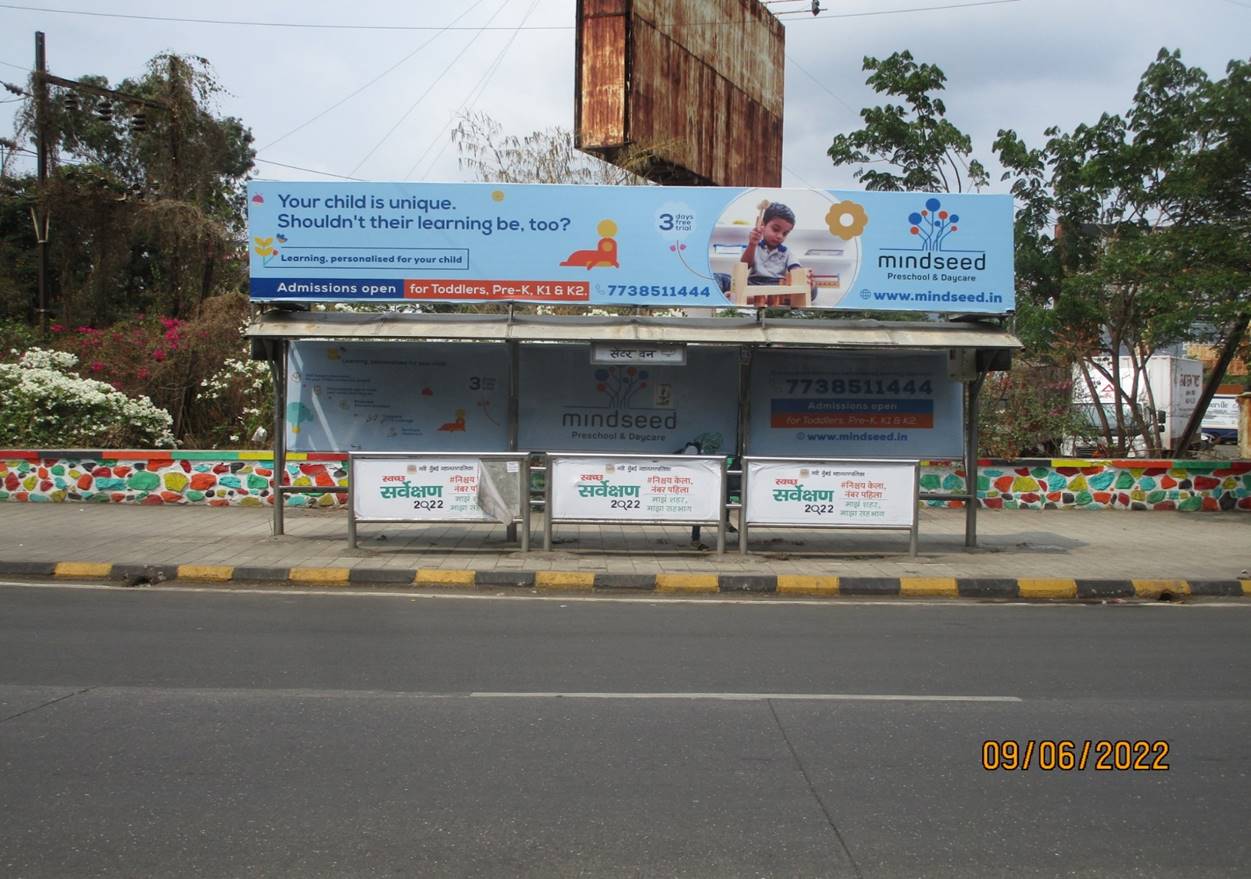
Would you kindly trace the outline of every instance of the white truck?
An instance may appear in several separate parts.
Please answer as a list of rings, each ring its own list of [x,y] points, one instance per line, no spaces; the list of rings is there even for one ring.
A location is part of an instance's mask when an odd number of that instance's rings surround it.
[[[1139,375],[1137,399],[1139,410],[1144,420],[1149,420],[1152,402],[1160,435],[1159,447],[1174,451],[1187,422],[1197,405],[1203,384],[1203,366],[1200,360],[1169,355],[1154,355],[1148,359],[1144,375]],[[1097,446],[1101,424],[1080,366],[1074,365],[1073,396],[1075,408],[1091,422],[1092,430],[1087,437],[1074,438],[1073,453],[1080,454],[1093,451],[1092,445]],[[1111,381],[1092,367],[1089,372],[1095,388],[1098,403],[1103,409],[1112,430],[1116,429],[1116,395]],[[1121,387],[1124,393],[1131,393],[1134,380],[1134,365],[1128,356],[1122,356],[1119,363]],[[1140,434],[1127,438],[1127,449],[1134,454],[1145,454],[1148,450]],[[1121,402],[1127,425],[1132,421],[1131,411],[1122,398]],[[1110,359],[1102,358],[1099,362],[1110,371]]]

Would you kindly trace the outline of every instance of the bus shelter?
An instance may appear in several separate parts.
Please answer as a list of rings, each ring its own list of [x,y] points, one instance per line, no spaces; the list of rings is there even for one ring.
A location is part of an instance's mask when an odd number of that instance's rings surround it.
[[[289,451],[659,454],[693,453],[849,460],[895,458],[964,460],[965,491],[920,493],[920,500],[965,501],[967,547],[976,547],[977,426],[979,393],[987,373],[1007,369],[1020,342],[999,323],[985,320],[906,322],[755,317],[672,318],[635,315],[577,316],[322,312],[276,309],[259,314],[248,328],[254,356],[272,364],[275,393],[273,514],[275,534],[284,534],[284,495],[311,489],[281,484]],[[440,416],[424,424],[412,413],[432,407]]]

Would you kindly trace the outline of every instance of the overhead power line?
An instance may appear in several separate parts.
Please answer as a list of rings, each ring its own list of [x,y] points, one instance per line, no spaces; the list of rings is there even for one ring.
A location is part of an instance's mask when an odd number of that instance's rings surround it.
[[[493,27],[476,27],[472,26],[448,27],[432,25],[382,25],[296,22],[290,21],[269,21],[197,18],[101,12],[85,10],[57,9],[0,3],[0,8],[34,12],[146,21],[231,26],[341,30],[386,31],[440,31],[449,29],[466,31],[485,30],[496,30],[509,31],[514,29],[506,26]],[[570,30],[574,29],[572,25],[538,25],[525,28],[526,30],[543,31]]]
[[[856,18],[886,15],[927,12],[1018,3],[1023,0],[975,0],[975,2],[949,4],[899,9],[881,10],[853,13],[829,13],[824,9],[815,17],[807,10],[793,10],[774,13],[778,17],[788,21],[811,21],[831,19]]]
[[[539,0],[534,0],[522,19],[517,29],[501,49],[475,85],[470,91],[459,112],[464,113],[471,112],[475,104],[481,97],[491,79],[502,64],[503,60],[514,43],[521,28],[537,8]],[[427,178],[452,141],[443,138],[451,127],[455,117],[453,117],[430,143],[405,174],[405,178],[411,178],[414,171],[437,142],[443,140],[443,146],[425,168],[422,176]]]
[[[804,67],[795,59],[791,55],[787,54],[784,58],[803,73],[819,87],[854,114],[857,112],[854,107],[844,99],[830,89],[813,74]]]
[[[362,182],[366,182],[361,178],[353,177],[285,163],[256,157],[255,160],[257,162],[300,171],[341,179]]]
[[[436,40],[440,34],[449,29],[451,24],[436,33],[398,61],[343,98],[327,107],[303,123],[288,131],[284,134],[259,149],[263,151],[272,147],[311,124],[358,95],[404,64]],[[476,1],[453,20],[453,25],[482,3],[485,0],[474,0]]]
[[[383,145],[424,99],[441,82],[443,78],[456,69],[459,61],[481,36],[486,28],[482,28],[471,38],[452,60],[446,65],[442,71],[413,102],[382,137],[360,160],[352,169],[350,173],[355,174],[376,151]],[[511,0],[504,0],[488,20],[488,25],[498,16]]]
[[[0,8],[41,13],[185,24],[202,24],[206,25],[335,30],[386,31],[492,30],[509,31],[514,29],[506,26],[490,27],[459,26],[450,28],[432,25],[405,25],[395,24],[381,25],[228,19],[218,19],[147,15],[38,7],[16,4],[0,3]],[[816,18],[804,10],[776,13],[780,16],[796,15],[795,21],[866,17],[936,11],[1023,2],[1021,0],[979,0],[975,2],[852,13],[827,13],[823,10]],[[567,31],[576,29],[574,25],[532,25],[521,29],[528,31]],[[685,22],[684,27],[737,26],[738,22],[717,21]]]
[[[826,188],[813,185],[792,168],[783,163],[782,167],[784,171],[796,179],[807,188],[813,190]]]

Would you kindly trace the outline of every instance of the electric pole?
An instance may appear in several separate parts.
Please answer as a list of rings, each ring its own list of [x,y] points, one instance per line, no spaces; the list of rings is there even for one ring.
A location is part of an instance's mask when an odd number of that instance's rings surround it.
[[[44,33],[36,31],[35,36],[35,75],[33,85],[35,92],[35,132],[37,155],[37,174],[38,188],[36,206],[32,212],[37,244],[37,314],[41,339],[46,340],[49,331],[47,299],[48,259],[48,240],[49,222],[46,191],[48,158],[47,115],[47,91],[45,41]]]
[[[147,98],[59,77],[47,72],[44,32],[36,31],[35,36],[35,70],[32,84],[35,107],[35,138],[36,144],[38,193],[32,215],[36,235],[38,272],[37,281],[37,315],[41,336],[46,340],[48,333],[48,245],[50,218],[46,189],[50,153],[54,146],[50,141],[48,129],[48,91],[51,84],[63,89],[95,96],[106,101],[119,100],[132,108],[148,108],[168,112],[173,110],[175,102]],[[141,125],[132,124],[132,131],[143,130],[146,126],[146,119]]]

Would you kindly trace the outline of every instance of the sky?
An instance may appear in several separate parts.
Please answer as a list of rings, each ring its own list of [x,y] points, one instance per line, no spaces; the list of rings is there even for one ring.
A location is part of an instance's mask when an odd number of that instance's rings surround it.
[[[336,175],[371,180],[468,180],[448,136],[459,114],[469,110],[489,113],[510,135],[573,125],[575,0],[406,0],[356,0],[352,3],[281,0],[260,4],[221,0],[205,3],[110,0],[8,3],[0,0],[0,80],[21,84],[33,64],[35,30],[45,32],[49,72],[71,79],[88,74],[106,75],[112,83],[140,74],[151,57],[168,51],[206,57],[227,92],[218,98],[217,113],[241,118],[254,134],[258,153],[257,178],[330,181]],[[1229,59],[1251,57],[1251,0],[822,0],[823,15],[787,15],[783,179],[785,186],[857,189],[851,168],[835,168],[825,154],[833,135],[857,129],[860,108],[882,102],[866,84],[861,59],[904,49],[945,71],[947,116],[973,138],[975,155],[992,169],[991,192],[1006,192],[990,148],[999,129],[1014,128],[1030,145],[1040,145],[1047,126],[1071,127],[1128,109],[1139,77],[1161,48],[1180,49],[1183,61],[1220,78]],[[17,104],[10,93],[0,91],[0,135],[11,136]],[[155,20],[151,18],[213,19],[225,23]],[[772,9],[803,8],[804,2],[773,4]],[[33,157],[17,167],[34,169]]]

